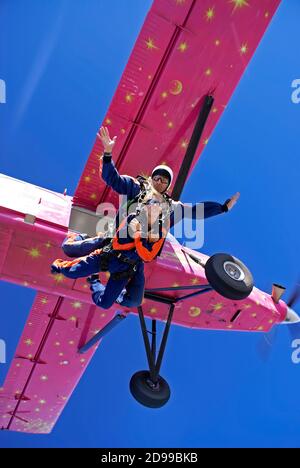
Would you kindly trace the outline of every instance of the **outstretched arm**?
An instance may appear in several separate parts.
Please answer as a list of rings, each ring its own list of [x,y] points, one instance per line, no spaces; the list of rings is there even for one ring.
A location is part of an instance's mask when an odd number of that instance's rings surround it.
[[[100,139],[103,145],[104,150],[104,154],[102,158],[103,162],[102,171],[102,178],[106,184],[113,188],[117,193],[127,195],[131,199],[135,198],[140,191],[140,185],[133,177],[127,176],[121,176],[118,171],[112,159],[112,150],[116,142],[117,137],[114,137],[111,141],[107,127],[101,127],[99,133],[97,133],[98,138]]]
[[[186,205],[180,202],[174,203],[173,206],[174,210],[170,218],[171,226],[182,220],[183,218],[196,219],[200,216],[205,219],[231,210],[236,203],[240,196],[240,192],[238,192],[230,198],[226,200],[223,204],[216,202],[203,202],[196,204],[192,206]],[[203,205],[203,211],[196,207],[201,204]]]

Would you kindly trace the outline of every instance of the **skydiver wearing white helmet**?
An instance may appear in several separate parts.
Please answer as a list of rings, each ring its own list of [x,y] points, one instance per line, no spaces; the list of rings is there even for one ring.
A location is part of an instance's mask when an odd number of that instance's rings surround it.
[[[184,217],[183,209],[187,207],[188,216],[193,218],[197,216],[197,203],[192,208],[179,201],[175,203],[167,192],[173,181],[173,172],[171,168],[165,165],[156,166],[153,170],[150,178],[146,178],[139,176],[135,178],[127,175],[120,175],[114,164],[112,157],[112,153],[117,137],[111,139],[107,127],[101,127],[97,135],[102,143],[104,149],[104,153],[102,157],[102,179],[117,193],[128,196],[129,205],[143,203],[149,199],[156,198],[160,200],[163,206],[168,206],[169,210],[169,220],[168,227],[172,227],[173,225]],[[204,212],[203,217],[208,218],[231,210],[240,196],[238,192],[222,204],[215,202],[201,202],[204,206]]]

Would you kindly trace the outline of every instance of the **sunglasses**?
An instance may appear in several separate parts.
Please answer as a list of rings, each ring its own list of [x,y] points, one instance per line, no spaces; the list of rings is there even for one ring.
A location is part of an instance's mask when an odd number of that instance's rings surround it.
[[[153,181],[157,182],[159,181],[163,184],[168,184],[169,182],[170,181],[160,176],[155,176],[151,179],[153,179]]]

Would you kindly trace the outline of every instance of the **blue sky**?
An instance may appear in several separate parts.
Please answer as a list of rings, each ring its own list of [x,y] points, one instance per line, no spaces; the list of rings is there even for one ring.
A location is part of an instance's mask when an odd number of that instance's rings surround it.
[[[299,403],[300,364],[291,363],[291,340],[285,327],[280,328],[269,360],[261,360],[256,351],[261,334],[199,331],[172,326],[161,373],[172,386],[171,402],[159,411],[153,411],[137,404],[130,395],[128,385],[131,375],[147,365],[138,320],[132,315],[104,340],[50,436],[35,436],[4,432],[0,432],[0,447],[202,447],[259,446],[277,447],[300,446]],[[74,1],[2,0],[0,6],[0,79],[5,80],[7,88],[6,104],[0,104],[0,172],[59,192],[68,187],[68,194],[73,194],[92,144],[97,127],[104,116],[150,5],[150,0],[78,0]],[[232,253],[243,260],[252,271],[257,287],[270,293],[272,281],[287,285],[287,298],[299,276],[299,199],[300,151],[299,130],[300,104],[291,103],[292,81],[300,78],[300,57],[298,52],[300,5],[297,0],[287,0],[280,7],[183,192],[182,200],[188,202],[207,200],[223,201],[236,191],[241,191],[241,198],[231,213],[207,221],[205,228],[205,243],[202,251],[210,255],[222,251]],[[0,385],[4,378],[35,295],[34,291],[1,282],[0,338],[7,343],[7,364],[0,364]]]

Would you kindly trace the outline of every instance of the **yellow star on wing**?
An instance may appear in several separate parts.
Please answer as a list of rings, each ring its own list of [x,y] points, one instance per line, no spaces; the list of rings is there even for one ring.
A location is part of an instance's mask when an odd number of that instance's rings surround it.
[[[63,274],[60,273],[53,276],[54,282],[55,280],[58,284],[59,283],[63,282],[65,278],[64,278]]]
[[[188,46],[186,42],[181,42],[183,43],[180,43],[177,50],[178,50],[183,53],[184,52],[187,50]]]
[[[240,48],[240,53],[242,54],[246,54],[248,50],[248,48],[247,43],[244,43]]]
[[[213,20],[214,16],[215,16],[214,7],[210,8],[206,11],[205,16],[207,21],[209,21]]]
[[[128,103],[131,103],[133,100],[133,95],[131,93],[127,93],[125,97],[125,101]]]
[[[70,321],[75,322],[77,321],[77,317],[75,316],[70,316],[69,319]]]
[[[40,252],[37,248],[34,248],[30,249],[28,253],[30,257],[31,256],[33,258],[39,258],[41,256]]]
[[[184,139],[181,143],[181,148],[186,149],[188,147],[188,143],[189,143],[187,139]]]
[[[223,308],[223,304],[221,303],[216,303],[218,304],[214,304],[213,307],[213,308],[215,311],[220,310]]]
[[[249,6],[249,3],[245,0],[230,0],[230,3],[234,4],[234,7],[233,12],[237,9],[244,8],[242,7]]]
[[[152,38],[148,38],[148,40],[144,42],[146,42],[147,49],[149,50],[158,49],[158,47],[154,44],[154,40]]]
[[[199,279],[197,278],[193,278],[191,281],[192,284],[195,285],[199,284]]]
[[[30,339],[26,339],[24,342],[26,345],[31,346],[33,343],[34,342]]]

